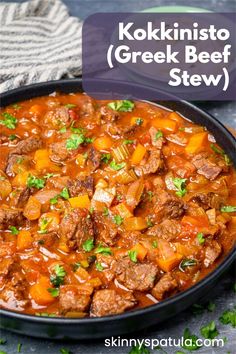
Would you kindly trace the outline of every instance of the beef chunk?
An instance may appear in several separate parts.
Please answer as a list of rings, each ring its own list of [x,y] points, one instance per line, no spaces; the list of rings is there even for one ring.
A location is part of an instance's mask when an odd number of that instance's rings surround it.
[[[70,249],[81,249],[83,243],[88,239],[93,238],[94,234],[93,224],[87,209],[75,209],[65,214],[59,226],[59,236],[66,240]]]
[[[108,217],[104,216],[101,212],[95,211],[93,214],[94,228],[96,236],[97,241],[103,243],[107,244],[105,245],[111,246],[115,244],[118,233],[117,227],[114,224]]]
[[[120,114],[116,111],[113,110],[107,106],[102,106],[100,109],[101,118],[103,121],[104,122],[110,122],[115,123],[120,118]]]
[[[164,142],[164,138],[162,137],[157,138],[158,131],[155,127],[151,127],[149,130],[150,138],[151,136],[152,145],[156,147],[157,149],[161,149]]]
[[[17,206],[19,208],[23,208],[27,202],[31,194],[33,193],[34,189],[35,188],[31,188],[25,187],[25,188],[17,190],[14,195],[13,202],[14,200],[14,206]]]
[[[224,205],[225,201],[223,197],[216,194],[212,192],[204,193],[199,192],[194,195],[192,199],[197,202],[197,204],[206,210],[211,208],[220,209],[221,206]]]
[[[165,273],[167,274],[163,275],[152,290],[152,294],[156,299],[160,301],[161,300],[172,291],[176,289],[178,285],[177,281],[173,277],[170,273]]]
[[[162,157],[161,152],[159,149],[154,149],[149,152],[149,156],[146,162],[142,165],[135,167],[135,173],[139,176],[151,174],[155,173],[159,170],[161,170],[164,166],[164,165]]]
[[[45,234],[43,234],[35,233],[33,236],[36,246],[51,247],[54,245],[54,244],[58,239],[57,233],[54,231],[52,231]]]
[[[38,137],[29,137],[19,142],[16,146],[11,152],[11,154],[15,154],[19,155],[26,154],[30,153],[38,149],[42,148],[43,144],[42,140]]]
[[[58,128],[66,126],[67,127],[69,126],[71,122],[71,118],[69,113],[69,109],[65,107],[58,107],[53,110],[48,111],[45,115],[43,119],[43,124],[50,127],[51,128]]]
[[[197,172],[202,175],[204,175],[207,179],[212,180],[213,180],[221,173],[222,169],[221,167],[217,165],[213,162],[208,159],[205,154],[198,154],[193,158],[192,162],[197,169]]]
[[[107,255],[103,254],[96,254],[97,262],[101,264],[103,268],[103,270],[102,275],[108,280],[106,281],[111,281],[114,277],[114,272],[113,268],[116,261],[115,262],[114,256]]]
[[[93,171],[95,171],[99,168],[101,160],[101,154],[97,150],[92,147],[91,148],[88,152],[88,164],[89,168]]]
[[[6,229],[10,226],[14,226],[13,225],[17,226],[22,225],[22,224],[25,219],[23,215],[22,211],[18,210],[8,209],[1,208],[0,211],[0,230],[2,229]]]
[[[68,151],[66,147],[66,143],[65,141],[61,141],[61,142],[52,143],[50,146],[50,158],[53,162],[60,163],[64,161],[68,158],[70,154],[69,149]]]
[[[154,265],[150,263],[135,263],[127,258],[123,258],[116,263],[114,267],[115,272],[117,280],[123,284],[126,287],[131,290],[146,291],[150,290],[154,286],[154,282],[158,272],[158,268]]]
[[[88,285],[63,285],[60,287],[59,304],[61,311],[62,315],[63,314],[70,311],[82,312],[86,312],[88,309],[91,299],[90,297],[93,291],[92,287]]]
[[[74,197],[79,195],[88,193],[89,196],[92,197],[94,188],[93,189],[94,184],[94,180],[92,176],[84,176],[86,177],[81,177],[77,178],[74,180],[69,180],[67,184],[68,189],[71,197]]]
[[[0,263],[0,278],[2,277],[6,277],[9,273],[12,266],[14,262],[14,259],[12,258],[3,258]]]
[[[93,297],[92,303],[91,305],[90,316],[93,317],[98,317],[123,313],[124,311],[133,307],[137,302],[131,292],[128,292],[121,295],[119,294],[114,290],[111,290],[106,289],[102,290],[98,290]]]
[[[204,263],[205,267],[208,267],[215,262],[215,261],[220,255],[222,250],[221,245],[216,241],[214,240],[213,239],[205,249],[205,256]]]
[[[162,238],[168,241],[174,240],[180,232],[181,231],[181,227],[178,221],[166,219],[161,223],[154,226],[148,230],[147,234],[150,236],[154,236],[160,238]]]
[[[4,285],[3,289],[0,293],[0,302],[4,303],[4,307],[14,310],[23,310],[26,305],[28,304],[29,300],[27,299],[28,287],[28,282],[27,282],[25,277],[21,270],[20,266],[16,262],[12,264],[11,264],[7,277],[9,278],[8,279]]]
[[[157,195],[157,201],[154,208],[154,211],[158,220],[160,220],[164,217],[173,219],[182,216],[185,210],[185,205],[183,201],[179,198],[171,194],[164,190],[158,190]]]
[[[49,178],[47,181],[47,186],[51,187],[55,187],[53,188],[61,190],[66,187],[69,181],[69,176],[54,176],[56,177]]]
[[[24,155],[10,154],[8,158],[7,163],[5,169],[6,174],[10,176],[13,176],[21,167],[21,163],[23,162],[29,164],[30,160],[28,156]]]

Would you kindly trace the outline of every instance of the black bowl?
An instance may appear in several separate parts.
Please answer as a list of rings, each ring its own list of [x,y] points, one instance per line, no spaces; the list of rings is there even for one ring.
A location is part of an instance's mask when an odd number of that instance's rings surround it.
[[[236,247],[227,255],[217,268],[202,280],[187,290],[178,294],[159,303],[145,308],[127,312],[120,315],[108,316],[100,318],[89,318],[79,319],[38,317],[19,313],[7,310],[0,310],[1,318],[0,327],[14,332],[37,337],[61,339],[92,339],[124,334],[143,329],[146,327],[159,323],[167,319],[190,306],[206,295],[210,291],[236,258]],[[209,114],[189,103],[184,101],[158,101],[158,104],[172,110],[178,111],[184,116],[201,125],[206,126],[209,131],[213,133],[217,141],[231,158],[236,167],[236,156],[235,151],[236,143],[235,139],[232,135],[222,124]],[[74,92],[82,92],[82,79],[73,79],[42,83],[19,88],[2,94],[1,99],[1,105],[4,106],[35,97],[49,94],[55,91],[67,93]],[[128,94],[128,85],[119,83],[119,89]],[[117,92],[118,85],[114,82],[114,92]],[[138,91],[141,86],[134,84]],[[146,87],[147,91],[154,89]]]

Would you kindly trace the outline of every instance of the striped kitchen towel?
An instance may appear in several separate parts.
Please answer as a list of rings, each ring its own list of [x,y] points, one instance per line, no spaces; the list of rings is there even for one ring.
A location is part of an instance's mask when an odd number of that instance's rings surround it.
[[[28,84],[63,78],[72,78],[81,74],[82,66],[81,52],[82,34],[82,22],[77,18],[70,16],[66,6],[59,0],[32,0],[22,3],[0,3],[0,92],[2,92]]]

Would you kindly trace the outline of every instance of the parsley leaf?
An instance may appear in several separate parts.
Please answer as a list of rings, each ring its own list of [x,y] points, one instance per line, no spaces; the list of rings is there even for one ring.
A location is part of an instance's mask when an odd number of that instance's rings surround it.
[[[128,251],[128,253],[129,257],[132,262],[137,263],[137,251],[135,250],[132,250]]]
[[[46,173],[48,174],[44,175],[44,179],[48,179],[52,177],[57,176],[53,173]]]
[[[18,121],[16,117],[15,118],[12,114],[5,112],[1,114],[5,118],[2,120],[0,120],[0,124],[4,125],[5,126],[9,129],[15,129]]]
[[[58,203],[58,195],[56,195],[56,196],[50,199],[50,204],[52,204],[53,205]]]
[[[156,240],[155,239],[152,243],[152,247],[155,248],[159,247],[158,246],[158,244]]]
[[[187,190],[185,188],[185,181],[186,183],[187,179],[178,178],[174,178],[173,180],[174,186],[178,189],[176,193],[177,196],[182,197],[186,194]]]
[[[103,271],[104,268],[103,267],[101,263],[97,262],[95,264],[97,270],[99,271]]]
[[[13,104],[12,107],[17,110],[21,109],[21,106],[17,104]]]
[[[212,301],[209,301],[208,305],[207,303],[207,309],[209,312],[213,312],[215,310],[216,306]]]
[[[150,354],[150,351],[143,345],[140,346],[138,345],[134,346],[132,346],[132,348],[129,352],[128,354]]]
[[[40,226],[40,230],[37,232],[41,234],[46,234],[47,232],[47,228],[50,223],[53,220],[50,218],[42,218],[40,221],[39,226]]]
[[[65,272],[64,267],[58,264],[54,267],[54,269],[53,270],[55,274],[51,275],[50,278],[50,282],[56,287],[58,287],[64,283],[64,279],[66,275],[66,270]]]
[[[70,138],[67,139],[66,144],[66,148],[69,150],[74,150],[78,148],[79,146],[80,145],[85,142],[85,136],[82,134],[71,134]]]
[[[114,223],[119,226],[123,223],[124,218],[123,218],[119,215],[115,215],[113,219]]]
[[[13,141],[18,137],[14,134],[10,134],[12,135],[8,135],[10,136],[8,137],[10,141]]]
[[[38,178],[32,175],[29,175],[27,181],[27,187],[32,188],[42,189],[43,188],[45,184],[45,180],[43,179]]]
[[[103,211],[103,215],[106,216],[110,215],[109,214],[109,209],[106,207],[104,207]]]
[[[71,352],[64,348],[61,348],[60,351],[61,354],[71,354]]]
[[[163,135],[162,131],[159,130],[155,135],[155,139],[153,140],[157,141],[159,138],[163,137]]]
[[[190,351],[198,350],[201,346],[200,346],[196,343],[199,338],[196,335],[192,334],[188,328],[187,327],[184,331],[184,342],[182,346],[182,348],[183,348]],[[191,341],[191,345],[190,343]]]
[[[75,104],[67,103],[69,104],[65,104],[64,107],[68,108],[71,109],[69,108],[74,108],[78,106]]]
[[[6,344],[7,340],[0,338],[0,345],[2,345]]]
[[[123,142],[123,144],[127,145],[135,143],[134,142],[134,140],[125,139]]]
[[[236,206],[225,206],[221,207],[220,211],[223,212],[229,213],[232,212],[236,212]]]
[[[137,118],[135,121],[136,125],[141,126],[143,123],[143,119],[141,118]]]
[[[125,167],[126,166],[125,162],[122,162],[118,164],[113,160],[110,164],[110,166],[113,170],[117,171]]]
[[[84,251],[89,252],[94,248],[94,240],[92,239],[88,239],[83,243],[82,247]]]
[[[100,253],[106,255],[112,255],[112,252],[110,248],[109,247],[105,247],[101,245],[98,245],[98,246],[95,251],[95,253]]]
[[[62,188],[64,189],[60,192],[60,197],[61,197],[67,200],[68,199],[70,198],[68,188],[64,187],[66,188]]]
[[[194,259],[186,259],[182,260],[179,267],[181,271],[183,271],[188,267],[193,266],[197,264],[197,261]]]
[[[232,310],[228,310],[223,313],[220,317],[219,319],[222,324],[231,324],[234,329],[236,326],[236,307]]]
[[[204,234],[200,232],[197,234],[197,238],[200,245],[204,244],[205,242]]]
[[[12,235],[18,235],[19,234],[19,230],[14,226],[10,226],[9,229],[10,230]]]
[[[57,288],[48,288],[47,290],[52,296],[53,297],[58,297],[59,295],[59,289]]]
[[[132,101],[128,100],[119,100],[107,104],[107,106],[113,110],[123,112],[131,112],[134,108],[134,103]]]
[[[207,339],[213,339],[217,336],[218,336],[219,333],[217,329],[216,328],[215,322],[213,321],[211,321],[208,325],[204,326],[200,329],[200,331],[203,337]]]
[[[105,153],[101,155],[101,160],[102,162],[107,164],[110,160],[111,158],[111,154],[107,153]]]
[[[22,344],[20,343],[18,343],[17,348],[17,352],[20,353],[21,352]]]

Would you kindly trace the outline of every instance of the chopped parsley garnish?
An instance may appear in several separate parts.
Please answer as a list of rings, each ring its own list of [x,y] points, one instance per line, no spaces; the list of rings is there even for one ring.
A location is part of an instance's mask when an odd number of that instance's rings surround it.
[[[217,336],[218,336],[219,333],[217,329],[214,321],[211,321],[208,325],[201,327],[200,331],[203,337],[207,339],[213,339]]]
[[[125,218],[123,218],[119,215],[115,215],[113,219],[114,223],[119,226],[123,223],[124,219]]]
[[[134,346],[132,346],[132,348],[129,352],[128,354],[150,354],[150,351],[143,345],[140,346],[138,345]],[[155,349],[157,348],[156,346]]]
[[[131,112],[134,108],[134,103],[132,101],[128,100],[119,100],[107,104],[107,106],[113,110],[123,112]]]
[[[48,291],[52,296],[53,297],[58,297],[59,295],[59,289],[57,288],[49,288],[47,289]]]
[[[236,212],[236,206],[225,206],[221,207],[220,211],[223,212],[229,213],[232,212]]]
[[[158,244],[156,240],[155,239],[152,243],[152,247],[155,248],[159,247],[158,246]]]
[[[2,345],[6,344],[7,340],[0,338],[0,344]]]
[[[8,137],[10,141],[13,141],[18,137],[14,134],[10,134],[12,135],[8,135],[10,136]]]
[[[187,191],[185,187],[185,182],[186,184],[187,179],[178,178],[174,178],[173,181],[174,185],[177,189],[176,194],[177,196],[182,197],[186,194]]]
[[[99,246],[95,249],[95,253],[100,253],[106,255],[112,255],[112,252],[110,248],[109,247],[105,247],[101,245],[97,245]]]
[[[228,310],[223,313],[220,317],[219,319],[222,324],[231,324],[231,325],[234,329],[236,326],[236,307],[232,310]]]
[[[102,162],[107,164],[110,160],[111,158],[111,154],[107,153],[105,153],[101,155],[101,160]]]
[[[117,163],[113,160],[110,164],[110,166],[113,170],[117,171],[125,167],[126,166],[125,162]]]
[[[141,126],[143,123],[143,119],[141,118],[137,118],[135,121],[136,125]]]
[[[198,350],[201,346],[200,347],[197,343],[198,338],[199,339],[196,335],[192,334],[188,328],[187,327],[184,331],[184,342],[182,346],[182,348],[183,348],[190,351]]]
[[[214,311],[216,307],[215,303],[212,302],[212,301],[209,301],[208,305],[207,303],[207,309],[209,312],[213,312]]]
[[[103,215],[106,216],[110,215],[109,214],[109,209],[106,207],[104,207],[103,211]]]
[[[27,187],[32,188],[42,189],[45,185],[45,180],[43,179],[37,178],[36,176],[30,175],[29,176],[27,180]]]
[[[198,262],[194,259],[185,259],[181,261],[180,266],[179,265],[180,270],[184,271],[187,267],[195,266],[197,263]]]
[[[55,176],[55,174],[53,173],[46,173],[48,174],[44,175],[44,179],[48,179]]]
[[[68,103],[70,104],[65,104],[64,107],[69,108],[69,109],[77,107],[77,105],[75,104]]]
[[[163,135],[162,131],[159,130],[155,135],[155,140],[156,142],[159,138],[163,137]]]
[[[9,229],[10,230],[12,235],[18,235],[19,234],[19,230],[14,226],[10,226]]]
[[[67,200],[68,199],[70,198],[68,189],[66,187],[64,188],[63,189],[60,193],[60,197],[61,197]]]
[[[62,266],[58,264],[53,269],[55,274],[51,275],[50,278],[50,282],[56,287],[58,287],[64,283],[64,279],[66,275],[66,273],[63,266]]]
[[[210,145],[210,146],[213,151],[217,154],[218,154],[222,155],[224,159],[227,166],[231,165],[231,161],[227,154],[223,151],[225,150],[220,149],[220,148],[213,144]]]
[[[93,239],[89,239],[87,240],[83,243],[82,247],[84,251],[89,252],[94,248],[94,241]]]
[[[70,138],[68,140],[67,138],[66,144],[66,148],[69,150],[76,150],[79,146],[80,145],[85,142],[85,136],[82,134],[71,134]]]
[[[194,315],[199,315],[203,313],[205,309],[203,305],[199,304],[193,304],[192,308],[191,309],[191,310]]]
[[[137,263],[137,251],[135,250],[132,250],[128,251],[128,253],[129,257],[132,262]]]
[[[101,263],[97,262],[96,261],[95,266],[98,271],[103,271],[104,268],[103,267]]]
[[[151,219],[149,217],[147,220],[147,227],[149,228],[153,226],[154,225]]]
[[[52,204],[53,205],[58,203],[58,195],[56,195],[56,196],[50,199],[50,204]]]
[[[21,106],[17,104],[13,104],[12,106],[13,108],[18,110],[21,109]]]
[[[40,230],[37,232],[41,234],[46,234],[47,232],[47,228],[49,224],[52,220],[51,218],[42,218],[40,221]]]
[[[64,348],[61,348],[60,351],[61,354],[71,354],[71,352]]]
[[[81,267],[81,263],[79,262],[77,262],[71,265],[73,269],[74,272],[77,272],[75,271]]]
[[[59,133],[63,134],[66,133],[67,130],[65,126],[63,127],[59,130]]]
[[[4,125],[5,126],[9,129],[15,129],[18,121],[16,117],[15,118],[12,114],[5,112],[1,114],[5,118],[0,120],[0,124]]]
[[[134,144],[134,140],[125,139],[123,142],[123,144],[127,145],[132,144]]]
[[[197,234],[197,239],[200,245],[204,244],[205,242],[204,234],[200,232]]]

